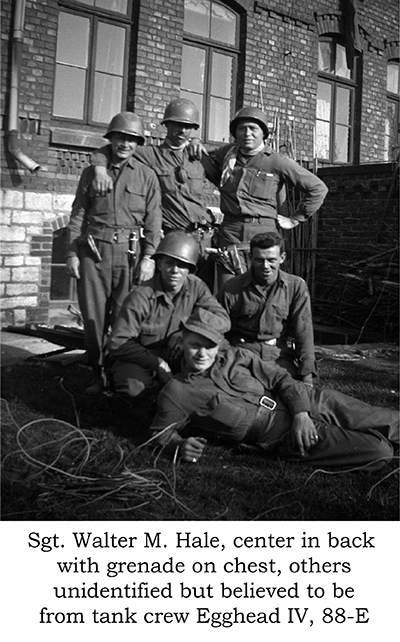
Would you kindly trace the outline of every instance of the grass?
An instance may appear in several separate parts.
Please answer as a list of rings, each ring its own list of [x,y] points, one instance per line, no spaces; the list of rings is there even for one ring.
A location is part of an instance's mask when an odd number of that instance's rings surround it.
[[[79,364],[64,366],[48,362],[27,362],[4,369],[2,389],[2,520],[311,520],[399,520],[398,459],[376,472],[315,471],[312,467],[272,459],[248,448],[216,443],[207,447],[206,455],[195,465],[172,461],[151,445],[139,447],[151,418],[150,408],[138,408],[128,413],[115,405],[107,396],[91,399],[81,394],[90,377],[88,370]],[[379,358],[345,362],[326,357],[319,361],[321,383],[374,404],[397,408],[399,399],[398,370],[394,355],[388,354]]]

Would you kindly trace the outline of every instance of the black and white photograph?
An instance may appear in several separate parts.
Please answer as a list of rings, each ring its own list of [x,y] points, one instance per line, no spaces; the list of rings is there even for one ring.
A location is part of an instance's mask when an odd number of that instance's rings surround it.
[[[367,641],[390,629],[368,611],[374,599],[356,599],[367,586],[366,569],[386,560],[379,581],[389,586],[399,562],[396,542],[399,520],[399,208],[400,73],[399,0],[1,0],[1,158],[1,526],[6,564],[17,558],[20,570],[31,563],[30,588],[42,568],[47,582],[27,617],[36,632],[79,631],[77,639],[86,639],[109,625],[142,623],[133,630],[154,638],[152,631],[223,634],[252,631],[261,640],[272,630],[307,634],[351,638],[361,629]],[[5,592],[19,590],[9,569]],[[94,601],[117,596],[106,609],[95,606]],[[109,594],[128,578],[130,582],[122,595]],[[86,635],[88,603],[94,608]],[[390,589],[386,609],[397,594]],[[141,618],[144,603],[153,605]]]

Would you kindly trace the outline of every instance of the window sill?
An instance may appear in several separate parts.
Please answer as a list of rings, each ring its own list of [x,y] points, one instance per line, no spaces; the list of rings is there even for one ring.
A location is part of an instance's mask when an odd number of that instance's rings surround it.
[[[52,144],[63,145],[86,148],[98,148],[103,146],[106,142],[103,136],[92,132],[80,130],[76,130],[57,127],[50,127],[50,141]]]

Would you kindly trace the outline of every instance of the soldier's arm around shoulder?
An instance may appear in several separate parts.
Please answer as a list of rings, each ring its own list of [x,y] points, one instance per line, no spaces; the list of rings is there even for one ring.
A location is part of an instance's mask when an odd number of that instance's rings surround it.
[[[90,159],[94,169],[93,187],[96,193],[102,196],[108,195],[106,194],[113,190],[113,183],[112,179],[106,171],[111,159],[111,147],[109,144],[93,151]]]

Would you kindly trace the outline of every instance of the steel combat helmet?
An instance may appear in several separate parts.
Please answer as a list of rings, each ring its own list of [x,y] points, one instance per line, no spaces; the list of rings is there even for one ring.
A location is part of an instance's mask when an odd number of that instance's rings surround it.
[[[172,101],[166,106],[162,122],[162,124],[169,122],[175,122],[186,123],[190,125],[195,129],[199,128],[199,112],[197,107],[191,100],[180,98]]]
[[[260,109],[253,107],[244,107],[237,112],[234,117],[230,124],[230,132],[233,137],[236,137],[236,130],[239,120],[243,119],[255,121],[262,129],[266,139],[269,134],[267,118],[266,114]]]
[[[187,263],[193,273],[194,272],[199,256],[199,252],[198,245],[195,239],[182,230],[177,230],[169,233],[162,239],[155,252],[154,257],[161,256],[168,256]]]
[[[110,122],[105,137],[109,138],[109,135],[113,133],[122,133],[137,137],[140,145],[143,145],[145,141],[143,125],[140,117],[133,112],[125,111],[114,116]]]

